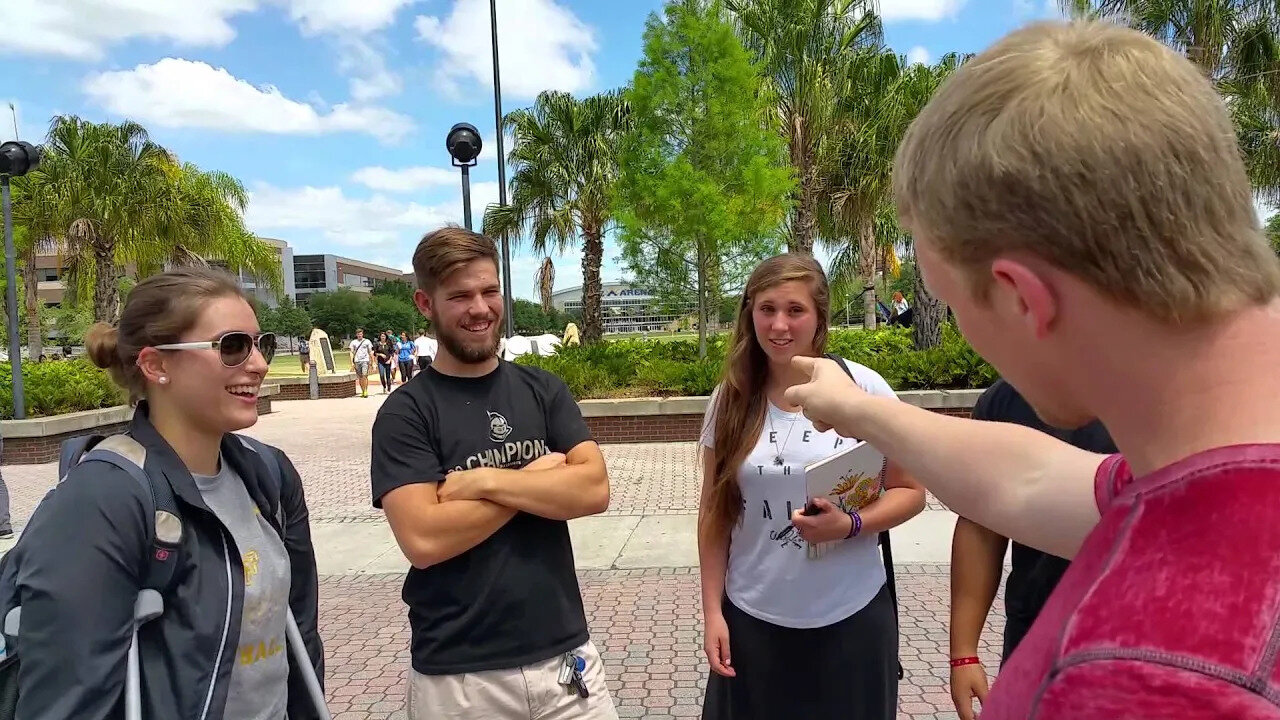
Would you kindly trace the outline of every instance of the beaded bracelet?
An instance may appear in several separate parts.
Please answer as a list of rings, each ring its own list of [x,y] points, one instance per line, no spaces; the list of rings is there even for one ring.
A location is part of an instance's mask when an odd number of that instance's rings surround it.
[[[859,514],[854,510],[846,511],[852,522],[850,531],[845,539],[849,539],[857,536],[860,532],[862,525],[862,521]]]

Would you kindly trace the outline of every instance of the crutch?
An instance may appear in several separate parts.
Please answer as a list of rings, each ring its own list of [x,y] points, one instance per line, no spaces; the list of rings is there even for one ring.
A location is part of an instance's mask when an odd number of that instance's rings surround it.
[[[320,720],[332,720],[313,665],[302,638],[291,608],[287,612],[287,620],[286,631],[288,644],[303,676],[304,682]]]
[[[134,629],[128,659],[126,682],[126,720],[141,720],[141,698],[137,630],[141,625],[161,615],[163,611],[163,600],[157,591],[149,589],[140,592],[135,606]],[[287,609],[287,640],[302,674],[310,698],[321,720],[332,720],[311,661],[304,644],[291,609]]]
[[[160,616],[163,612],[163,599],[159,592],[153,589],[145,589],[140,592],[135,602],[134,626],[127,658],[125,698],[125,720],[142,720],[141,709],[140,665],[138,645],[138,627]],[[321,720],[332,720],[312,664],[291,609],[287,613],[287,640],[302,674],[310,698]],[[9,637],[20,637],[21,607],[14,607],[6,614],[3,625],[3,633]]]
[[[163,610],[163,600],[156,590],[147,589],[140,592],[135,602],[134,626],[127,658],[125,700],[125,720],[142,720],[141,709],[140,666],[138,647],[138,626],[160,616]],[[4,618],[4,634],[11,637],[20,637],[21,607],[14,607]]]
[[[156,589],[145,589],[140,591],[135,602],[134,624],[127,662],[125,697],[125,720],[142,720],[140,676],[140,662],[138,644],[138,630],[140,626],[160,616],[163,612],[164,603],[161,595]]]

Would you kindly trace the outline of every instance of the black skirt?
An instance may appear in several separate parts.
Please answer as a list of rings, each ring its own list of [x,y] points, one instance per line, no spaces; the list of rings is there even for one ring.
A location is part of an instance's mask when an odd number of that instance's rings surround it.
[[[710,672],[703,707],[702,720],[810,720],[896,720],[898,681],[897,676],[898,628],[888,587],[884,587],[865,608],[843,620],[822,628],[798,629],[779,626],[751,617],[726,598],[721,602],[729,633],[730,657],[736,676],[730,679]]]

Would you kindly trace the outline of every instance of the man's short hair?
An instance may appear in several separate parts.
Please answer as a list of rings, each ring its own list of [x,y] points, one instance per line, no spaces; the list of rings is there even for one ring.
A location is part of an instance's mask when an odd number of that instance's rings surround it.
[[[1251,187],[1228,110],[1212,84],[1193,63],[1149,36],[1104,21],[1041,22],[1013,32],[960,67],[940,88],[909,128],[895,159],[893,186],[902,220],[949,261],[964,270],[976,298],[984,299],[991,282],[989,263],[999,255],[1027,253],[1076,276],[1115,301],[1167,322],[1203,320],[1272,300],[1280,287],[1280,262],[1268,246],[1257,219]]]
[[[418,288],[428,293],[432,292],[441,280],[459,266],[477,259],[486,258],[498,265],[498,252],[495,242],[486,236],[455,225],[449,225],[427,233],[422,237],[414,253],[412,262]]]

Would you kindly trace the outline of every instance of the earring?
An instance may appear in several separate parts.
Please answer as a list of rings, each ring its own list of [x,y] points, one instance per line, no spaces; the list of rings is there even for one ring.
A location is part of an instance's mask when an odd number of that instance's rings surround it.
[[[160,384],[167,384],[168,382],[168,377],[166,376],[162,376],[158,378],[158,380]]]

